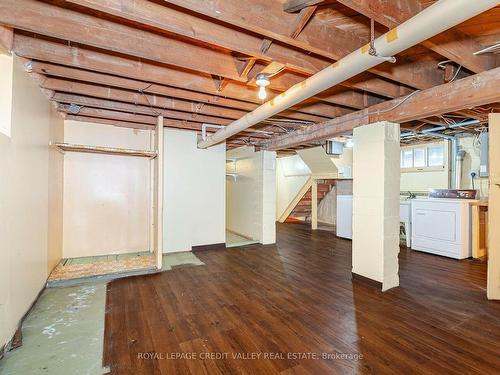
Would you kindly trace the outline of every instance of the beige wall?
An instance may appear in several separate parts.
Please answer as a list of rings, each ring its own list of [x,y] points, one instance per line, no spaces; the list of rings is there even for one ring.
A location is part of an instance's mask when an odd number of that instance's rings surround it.
[[[197,134],[193,132],[166,128],[164,132],[164,160],[163,239],[163,252],[169,252],[190,251],[193,246],[216,244],[225,242],[225,143],[205,149],[197,149]]]
[[[49,215],[57,215],[60,211],[51,211],[49,205],[50,196],[57,193],[52,190],[52,179],[49,180],[50,160],[48,144],[52,133],[61,133],[62,120],[51,114],[51,106],[27,73],[23,71],[21,62],[14,58],[12,86],[0,86],[0,96],[12,94],[11,129],[11,138],[0,133],[0,168],[2,179],[0,188],[0,347],[7,343],[14,333],[21,318],[27,311],[44,285],[50,268],[60,257],[58,225],[53,224],[49,240],[49,222],[56,223],[60,218],[49,219]],[[56,166],[51,175],[55,180],[60,181],[60,170]]]
[[[139,157],[68,152],[64,155],[64,208],[63,257],[90,256],[145,251],[149,250],[150,194],[150,161],[146,158]],[[150,131],[126,128],[83,122],[65,121],[64,142],[78,144],[149,150],[151,145]]]
[[[267,151],[254,152],[254,147],[241,147],[227,152],[228,158],[237,158],[236,169],[238,176],[235,180],[227,178],[226,211],[227,229],[251,238],[265,244],[275,243],[276,199],[276,153]]]

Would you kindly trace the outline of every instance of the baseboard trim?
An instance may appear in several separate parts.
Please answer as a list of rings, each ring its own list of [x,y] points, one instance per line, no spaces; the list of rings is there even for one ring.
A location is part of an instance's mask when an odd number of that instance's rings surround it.
[[[224,241],[223,243],[209,244],[206,245],[192,246],[192,251],[200,251],[224,249],[226,248],[226,244]]]
[[[0,348],[0,359],[2,359],[5,354],[12,350],[14,350],[22,346],[22,326],[25,320],[30,313],[33,309],[35,305],[46,288],[46,282],[38,293],[36,297],[18,323],[17,328],[14,334],[7,344]]]
[[[353,283],[358,283],[362,284],[382,290],[382,282],[380,282],[352,272],[351,274]]]
[[[226,229],[227,231],[232,233],[249,240],[254,241],[258,241],[256,240],[251,237],[246,235],[230,229]]]

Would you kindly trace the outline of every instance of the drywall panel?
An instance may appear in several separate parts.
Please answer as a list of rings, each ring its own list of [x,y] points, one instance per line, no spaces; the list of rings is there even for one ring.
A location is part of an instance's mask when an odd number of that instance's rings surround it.
[[[276,153],[267,151],[255,152],[253,147],[241,147],[228,151],[227,157],[236,159],[236,172],[238,176],[235,180],[227,178],[226,211],[227,229],[265,244],[275,243],[276,199]]]
[[[307,165],[305,164],[299,155],[295,155],[276,159],[276,218],[278,219],[284,212],[308,180],[311,174],[311,172]]]
[[[48,252],[49,212],[49,150],[48,145],[50,138],[51,108],[50,104],[40,91],[38,87],[23,70],[21,62],[14,57],[11,85],[0,85],[0,96],[12,95],[11,122],[11,138],[0,132],[0,167],[2,178],[0,185],[0,286],[0,348],[9,341],[14,333],[21,318],[27,311],[44,285],[48,274],[48,256],[53,263],[58,254]],[[3,70],[1,75],[9,73]]]
[[[147,158],[126,156],[67,152],[65,156],[64,169],[64,178],[63,251],[64,257],[76,257],[123,253],[149,250],[150,196],[150,162]],[[125,128],[99,124],[71,121],[65,121],[65,142],[79,144],[138,149],[150,149],[150,131]]]
[[[195,246],[224,243],[225,238],[225,144],[221,144],[205,149],[197,149],[197,136],[195,132],[172,129],[164,129],[164,189],[163,248],[164,252],[189,251]]]

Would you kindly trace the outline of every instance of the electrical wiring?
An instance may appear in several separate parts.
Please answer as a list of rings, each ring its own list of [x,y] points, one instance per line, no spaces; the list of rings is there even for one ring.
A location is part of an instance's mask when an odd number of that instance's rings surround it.
[[[383,110],[373,111],[375,112],[369,112],[365,114],[361,114],[350,118],[350,121],[365,117],[368,117],[374,115],[379,115],[384,113],[389,112],[395,109],[401,105],[409,99],[416,94],[422,90],[417,90],[402,98],[400,101],[391,107]],[[302,135],[306,135],[314,133],[314,130],[310,130],[302,133]],[[287,134],[292,134],[292,132],[291,132]]]

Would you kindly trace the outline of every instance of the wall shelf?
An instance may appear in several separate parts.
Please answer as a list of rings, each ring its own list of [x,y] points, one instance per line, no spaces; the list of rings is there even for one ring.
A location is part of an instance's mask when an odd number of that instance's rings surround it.
[[[55,147],[62,152],[74,152],[93,153],[114,155],[131,156],[154,158],[156,157],[157,153],[156,151],[142,150],[129,149],[108,147],[83,145],[64,143],[50,143],[51,146]]]

